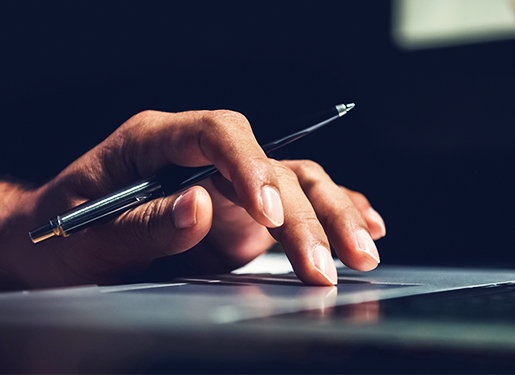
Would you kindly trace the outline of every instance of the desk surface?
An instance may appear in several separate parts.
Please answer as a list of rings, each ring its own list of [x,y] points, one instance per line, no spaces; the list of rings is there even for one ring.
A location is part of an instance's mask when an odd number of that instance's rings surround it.
[[[339,268],[339,287],[311,287],[303,285],[291,274],[278,274],[289,269],[283,260],[268,257],[234,274],[207,278],[175,280],[165,284],[144,284],[109,287],[90,287],[5,293],[0,294],[0,321],[2,352],[0,367],[1,372],[103,373],[166,372],[321,372],[340,372],[343,366],[351,372],[367,369],[372,372],[381,372],[387,368],[370,359],[381,358],[394,369],[414,372],[408,366],[413,355],[436,372],[441,370],[436,365],[455,360],[457,353],[470,359],[478,359],[477,353],[482,353],[483,365],[511,365],[515,348],[514,321],[488,322],[423,319],[407,316],[388,316],[383,313],[382,301],[398,300],[414,294],[458,290],[465,286],[478,286],[515,281],[515,273],[506,271],[391,267],[383,266],[375,272],[365,274]],[[277,273],[255,274],[262,266]]]

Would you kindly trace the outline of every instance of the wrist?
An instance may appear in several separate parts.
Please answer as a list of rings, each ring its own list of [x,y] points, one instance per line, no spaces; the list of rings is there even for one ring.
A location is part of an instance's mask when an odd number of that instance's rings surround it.
[[[29,251],[32,244],[28,235],[31,226],[37,219],[35,214],[35,210],[39,190],[27,188],[21,184],[12,182],[0,181],[0,289],[17,289],[29,286],[27,275],[25,274],[26,264],[31,263]]]
[[[28,189],[20,184],[2,181],[0,183],[0,204],[2,208],[0,211],[0,243],[4,243],[12,240],[14,234],[20,226],[27,225],[34,210],[36,191]]]

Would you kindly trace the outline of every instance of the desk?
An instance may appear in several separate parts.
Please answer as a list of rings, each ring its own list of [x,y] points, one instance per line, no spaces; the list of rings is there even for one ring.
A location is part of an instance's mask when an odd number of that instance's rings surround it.
[[[294,276],[244,274],[185,280],[164,284],[145,284],[110,287],[86,287],[0,294],[0,321],[2,353],[0,364],[0,372],[63,373],[105,373],[270,372],[318,373],[323,372],[416,372],[424,369],[430,372],[451,372],[455,370],[493,372],[512,368],[515,349],[514,321],[490,322],[439,320],[385,314],[385,303],[425,292],[458,289],[472,277],[477,285],[492,284],[515,279],[515,273],[506,271],[411,268],[381,266],[377,271],[365,274],[339,268],[339,287],[311,287],[302,285]]]

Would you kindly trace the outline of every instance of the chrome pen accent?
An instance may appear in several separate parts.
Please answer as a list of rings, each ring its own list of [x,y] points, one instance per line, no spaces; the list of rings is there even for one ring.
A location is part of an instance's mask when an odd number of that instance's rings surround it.
[[[47,223],[29,232],[32,242],[37,243],[52,237],[65,237],[120,214],[132,208],[149,201],[190,187],[218,172],[214,166],[196,168],[185,168],[188,172],[188,176],[183,178],[177,178],[176,174],[172,167],[167,168],[148,179],[142,180],[102,198],[86,202],[59,215],[52,219]],[[351,102],[350,104],[339,104],[331,108],[326,119],[312,126],[262,146],[267,155],[276,150],[318,129],[342,116],[356,106]],[[191,175],[192,171],[197,169],[197,173]]]
[[[34,243],[39,242],[54,236],[60,236],[64,237],[88,227],[95,222],[125,211],[153,199],[160,197],[164,195],[162,191],[160,183],[155,179],[151,179],[146,181],[139,181],[108,196],[99,199],[86,202],[52,219],[48,223],[29,232],[30,237]]]

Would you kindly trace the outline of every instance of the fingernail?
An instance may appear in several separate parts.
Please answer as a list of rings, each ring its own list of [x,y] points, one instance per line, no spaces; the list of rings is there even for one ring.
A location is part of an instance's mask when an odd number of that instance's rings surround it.
[[[177,198],[174,204],[173,209],[173,218],[176,228],[181,229],[186,229],[196,224],[197,191],[194,189],[185,192]]]
[[[377,248],[374,242],[367,231],[363,230],[359,230],[356,235],[358,244],[358,250],[368,255],[373,258],[376,263],[380,263],[379,252],[378,254]]]
[[[368,214],[368,218],[372,221],[379,225],[381,228],[381,235],[384,236],[386,235],[386,228],[383,220],[381,216],[377,211],[372,208],[370,208]]]
[[[264,213],[272,223],[276,226],[281,226],[284,221],[284,214],[282,202],[278,191],[274,188],[270,186],[263,186],[261,194],[263,209]]]
[[[314,265],[321,274],[330,282],[334,285],[338,282],[336,266],[329,250],[323,246],[318,245],[312,252],[312,260]]]

